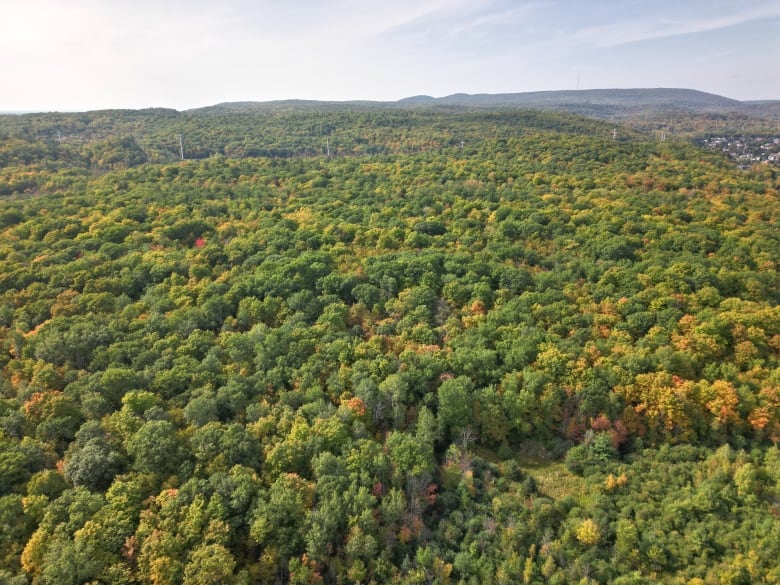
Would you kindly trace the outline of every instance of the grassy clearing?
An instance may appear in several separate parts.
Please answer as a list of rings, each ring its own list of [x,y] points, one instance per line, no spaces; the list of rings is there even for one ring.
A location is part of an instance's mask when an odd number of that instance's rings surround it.
[[[536,479],[538,490],[543,495],[555,499],[571,496],[575,498],[585,493],[585,484],[583,478],[575,475],[568,471],[562,462],[552,462],[540,463],[529,465],[520,462],[523,471],[529,473]]]
[[[515,452],[515,458],[524,473],[532,475],[536,481],[539,492],[544,496],[554,499],[570,496],[577,498],[585,494],[586,489],[584,479],[568,471],[561,460],[553,457],[544,448],[537,444],[531,443],[522,446]],[[475,454],[484,459],[493,463],[499,463],[500,459],[494,451],[481,447],[475,448]]]

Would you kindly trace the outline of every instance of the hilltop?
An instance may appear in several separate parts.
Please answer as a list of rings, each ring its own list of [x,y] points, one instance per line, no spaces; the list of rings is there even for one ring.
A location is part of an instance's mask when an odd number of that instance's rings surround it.
[[[361,108],[384,107],[417,108],[421,107],[500,108],[544,109],[569,112],[600,118],[617,118],[673,111],[699,113],[738,113],[761,117],[768,113],[777,112],[779,101],[764,101],[742,102],[726,97],[691,89],[663,88],[639,88],[635,89],[602,89],[547,91],[517,93],[479,94],[458,93],[437,98],[427,95],[412,96],[395,101],[344,101],[286,100],[266,102],[229,102],[190,111],[197,112],[231,112],[298,107],[311,108]]]

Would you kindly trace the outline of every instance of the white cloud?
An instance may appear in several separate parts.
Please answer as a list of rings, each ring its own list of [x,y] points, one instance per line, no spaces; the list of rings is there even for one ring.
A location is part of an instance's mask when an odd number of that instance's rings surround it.
[[[672,73],[683,76],[686,61],[668,62],[664,53],[636,42],[704,32],[780,17],[780,4],[775,0],[657,0],[652,3],[641,0],[393,0],[166,0],[4,0],[0,25],[0,109],[28,109],[166,106],[182,108],[229,100],[300,98],[343,99],[394,99],[417,93],[516,91],[573,87],[584,64],[602,72],[604,83],[617,87],[637,71],[620,59],[624,46],[632,42],[631,52],[647,63],[658,60],[646,85],[663,85]],[[767,40],[759,53],[757,38],[746,36],[740,47],[725,45],[739,52],[738,71],[722,73],[745,76],[773,51]],[[710,36],[696,55],[710,55],[726,50]],[[751,79],[769,78],[765,67]],[[691,79],[701,80],[701,72],[691,71]]]
[[[632,43],[666,38],[674,36],[703,33],[726,28],[758,20],[776,18],[780,17],[780,3],[770,2],[711,17],[700,17],[693,19],[682,19],[671,11],[673,15],[652,15],[624,21],[592,26],[580,29],[567,36],[567,40],[573,45],[600,48],[610,48]]]

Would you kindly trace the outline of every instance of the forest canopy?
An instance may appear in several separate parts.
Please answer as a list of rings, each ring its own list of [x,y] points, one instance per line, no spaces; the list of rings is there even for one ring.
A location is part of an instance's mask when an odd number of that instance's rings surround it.
[[[557,112],[279,108],[251,113],[128,111],[0,117],[0,581],[16,584],[483,583],[780,583],[780,313],[778,169],[763,164],[744,172],[724,157],[672,139]]]

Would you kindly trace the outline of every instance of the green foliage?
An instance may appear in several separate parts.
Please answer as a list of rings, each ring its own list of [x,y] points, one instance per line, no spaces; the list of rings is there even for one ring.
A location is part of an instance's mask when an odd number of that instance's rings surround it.
[[[114,477],[117,473],[120,463],[119,455],[111,450],[103,438],[96,437],[89,440],[82,446],[78,446],[70,455],[64,468],[64,474],[67,480],[76,485],[82,485],[93,490],[102,490],[110,486]]]
[[[380,583],[777,582],[780,413],[779,175],[771,168],[740,172],[718,155],[626,130],[613,142],[610,125],[567,115],[516,111],[285,109],[281,106],[253,113],[145,111],[0,117],[0,579],[12,583]],[[187,161],[168,138],[183,134]],[[325,135],[335,156],[321,156]]]
[[[451,441],[462,435],[472,420],[473,384],[470,379],[464,376],[445,380],[438,388],[438,412],[439,434]]]
[[[183,585],[227,585],[235,582],[233,574],[236,563],[231,554],[224,546],[217,544],[201,545],[189,555],[189,561],[184,570]]]
[[[127,453],[132,458],[134,469],[143,472],[159,473],[163,475],[175,471],[180,460],[180,445],[173,426],[168,420],[150,420],[142,425],[127,443]]]

